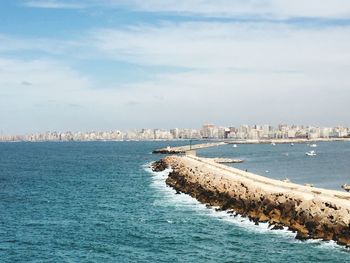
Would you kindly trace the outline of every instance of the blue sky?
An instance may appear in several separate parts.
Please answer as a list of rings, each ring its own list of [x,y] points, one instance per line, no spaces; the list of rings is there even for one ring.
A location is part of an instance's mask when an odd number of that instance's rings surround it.
[[[51,130],[101,130],[149,127],[159,128],[182,127],[197,127],[204,122],[212,122],[221,125],[286,122],[326,126],[339,125],[350,126],[348,115],[350,94],[350,2],[345,0],[312,0],[308,1],[266,0],[219,0],[215,1],[201,0],[88,0],[84,1],[66,0],[6,0],[1,2],[0,11],[0,133],[24,133]]]

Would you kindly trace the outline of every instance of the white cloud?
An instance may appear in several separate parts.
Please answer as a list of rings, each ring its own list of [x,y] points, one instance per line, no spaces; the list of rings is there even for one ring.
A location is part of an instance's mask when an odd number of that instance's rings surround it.
[[[177,67],[186,67],[194,69],[234,69],[238,71],[258,72],[275,71],[308,71],[309,73],[320,70],[333,69],[342,70],[350,66],[350,27],[314,28],[299,28],[283,24],[259,23],[196,23],[164,24],[160,26],[148,26],[132,27],[125,29],[108,29],[96,31],[93,36],[97,49],[108,54],[115,59],[125,60],[134,63],[146,65],[161,65]]]
[[[29,1],[25,1],[24,4],[25,6],[37,8],[56,9],[79,9],[84,7],[86,7],[77,1],[69,1],[71,2],[66,1],[48,0],[31,0]]]
[[[112,29],[96,31],[93,35],[98,49],[110,55],[111,59],[123,60],[138,64],[189,68],[187,73],[162,74],[150,82],[136,84],[124,89],[123,98],[143,103],[133,105],[133,113],[129,112],[129,118],[137,123],[138,117],[145,115],[158,120],[167,125],[196,126],[205,121],[226,124],[230,123],[257,122],[276,123],[280,121],[299,123],[313,123],[323,125],[348,124],[346,113],[348,109],[347,102],[350,97],[350,77],[348,73],[350,66],[350,27],[302,28],[284,24],[258,23],[197,23],[164,24],[160,26],[142,26],[116,30]],[[154,95],[164,97],[160,102],[152,99]]]
[[[86,92],[91,87],[89,79],[81,75],[68,67],[53,61],[45,60],[28,60],[8,59],[0,58],[0,109],[1,129],[5,131],[9,129],[14,132],[22,132],[55,128],[60,125],[64,126],[64,123],[70,123],[79,122],[76,117],[81,113],[76,111],[68,110],[66,106],[70,104],[81,104],[88,105],[87,102],[93,102],[92,96]]]
[[[350,18],[350,2],[346,0],[296,0],[292,1],[288,0],[218,0],[214,1],[210,0],[116,0],[87,0],[83,2],[75,0],[59,0],[31,0],[25,2],[25,6],[40,8],[83,8],[107,7],[114,8],[124,7],[135,10],[150,12],[165,12],[176,13],[184,15],[196,15],[212,17],[240,17],[265,18],[272,19],[300,17],[313,18]]]
[[[118,8],[122,7],[140,11],[153,12],[160,12],[175,13],[185,15],[195,15],[211,17],[250,17],[255,18],[282,19],[295,17],[316,18],[350,18],[350,2],[346,0],[296,0],[292,1],[288,0],[218,0],[214,1],[210,0],[121,0],[87,0],[83,2],[75,0],[30,0],[24,2],[25,6],[39,8],[92,8],[101,7]]]
[[[206,69],[194,70],[184,73],[157,74],[151,81],[133,83],[114,89],[103,89],[91,79],[79,73],[70,67],[54,61],[40,60],[25,61],[21,60],[0,59],[0,118],[2,122],[2,130],[14,133],[51,130],[85,130],[152,127],[197,127],[203,122],[210,121],[218,124],[263,123],[291,122],[298,123],[312,123],[324,125],[347,124],[347,113],[349,93],[349,78],[346,73],[330,69],[321,73],[256,71],[252,72],[239,72],[228,69]]]
[[[160,122],[163,127],[185,126],[190,127],[197,127],[208,121],[223,125],[248,123],[267,123],[276,124],[280,122],[315,124],[324,125],[349,124],[347,119],[348,99],[350,95],[350,87],[337,82],[332,83],[324,76],[314,77],[299,73],[265,73],[245,74],[219,70],[221,71],[162,74],[152,81],[133,84],[118,92],[117,97],[127,101],[136,101],[140,103],[127,107],[120,108],[128,118],[130,123],[136,123],[141,126],[158,127]],[[164,99],[156,100],[155,95]]]
[[[214,1],[208,0],[148,0],[150,1],[136,0],[121,1],[119,0],[110,0],[109,2],[119,6],[121,2],[136,9],[154,12],[172,12],[202,15],[206,16],[223,17],[246,16],[250,16],[270,18],[310,17],[329,18],[350,17],[350,3],[346,0],[296,0],[292,1],[288,0],[218,0]]]
[[[39,38],[28,37],[26,38],[16,37],[5,35],[0,33],[0,52],[5,53],[3,52],[22,51],[38,51],[42,54],[46,53],[53,54],[64,54],[72,50],[85,46],[83,42],[78,40],[63,40],[59,39]]]

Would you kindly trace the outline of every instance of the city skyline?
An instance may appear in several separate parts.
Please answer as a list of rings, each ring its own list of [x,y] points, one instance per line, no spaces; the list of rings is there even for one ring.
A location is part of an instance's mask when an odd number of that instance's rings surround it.
[[[19,134],[50,130],[111,130],[117,126],[121,129],[148,127],[199,127],[203,122],[228,123],[234,118],[236,125],[243,123],[309,123],[319,126],[350,125],[347,111],[350,98],[350,11],[350,2],[342,0],[299,1],[273,0],[254,1],[158,0],[143,1],[105,0],[15,0],[2,2],[0,12],[0,131],[4,134]]]
[[[205,123],[199,128],[175,128],[169,129],[149,128],[122,130],[117,129],[106,131],[101,130],[89,131],[49,131],[37,133],[25,134],[0,134],[0,142],[3,141],[97,141],[101,140],[106,141],[145,140],[167,140],[190,139],[221,139],[244,140],[260,140],[283,139],[307,139],[350,138],[350,128],[342,126],[330,127],[319,127],[307,125],[286,124],[284,123],[280,124],[276,127],[268,124],[243,125],[235,126],[230,125],[226,126],[218,126],[213,124]]]

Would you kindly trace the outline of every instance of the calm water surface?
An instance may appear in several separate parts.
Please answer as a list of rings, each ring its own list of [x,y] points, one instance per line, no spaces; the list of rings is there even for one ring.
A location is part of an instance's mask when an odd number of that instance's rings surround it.
[[[231,217],[225,213],[206,208],[195,200],[185,195],[176,195],[172,189],[165,186],[166,173],[151,173],[146,164],[160,157],[149,154],[155,148],[166,146],[166,142],[93,142],[89,143],[0,143],[0,262],[283,262],[350,262],[350,252],[330,242],[311,241],[303,242],[294,239],[294,234],[286,231],[270,231],[263,225],[256,226],[245,219]],[[218,148],[204,149],[198,153],[204,156],[219,156],[243,158],[246,162],[237,167],[278,179],[288,177],[293,181],[301,183],[308,182],[319,186],[337,189],[343,182],[349,182],[349,160],[350,156],[349,143],[319,143],[316,149],[318,155],[314,158],[306,158],[305,151],[309,150],[308,145],[275,145],[241,145],[235,148],[229,145]]]

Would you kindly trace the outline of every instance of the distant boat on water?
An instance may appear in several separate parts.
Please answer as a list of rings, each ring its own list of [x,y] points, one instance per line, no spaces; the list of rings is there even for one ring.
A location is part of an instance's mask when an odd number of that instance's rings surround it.
[[[277,144],[274,142],[272,142],[271,145],[275,146]]]
[[[233,148],[237,148],[238,147],[237,144],[233,144]]]
[[[314,147],[313,148],[317,147],[317,144],[310,144],[310,147]]]
[[[311,151],[304,153],[308,156],[316,156],[317,155],[315,151],[311,150],[313,151]]]
[[[290,146],[294,146],[294,143],[291,143]]]

